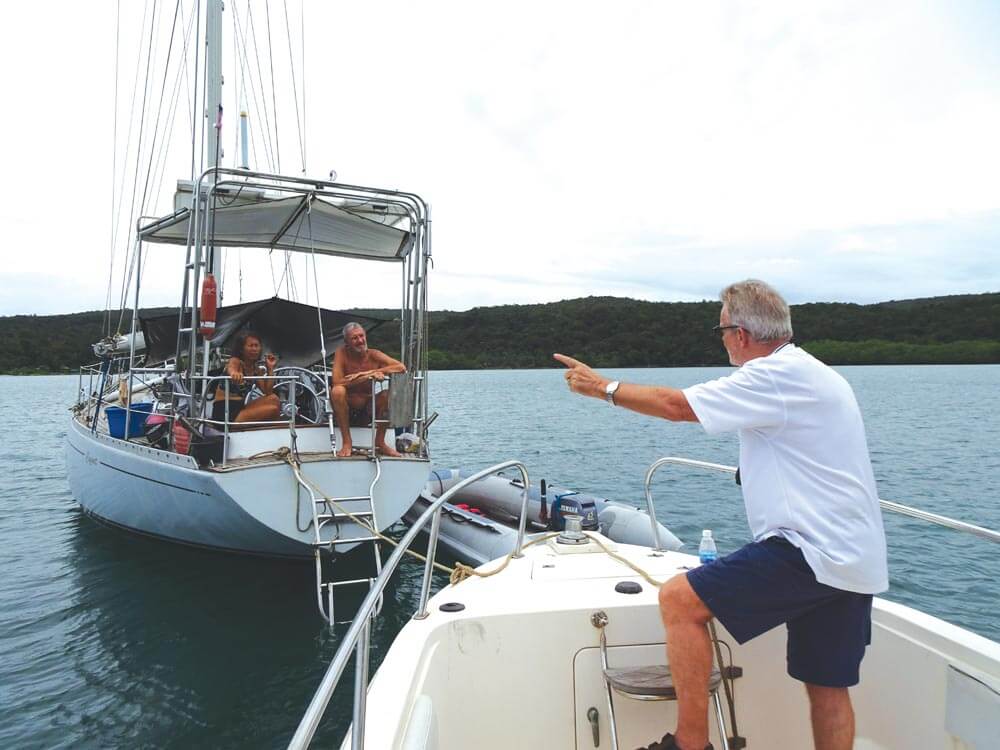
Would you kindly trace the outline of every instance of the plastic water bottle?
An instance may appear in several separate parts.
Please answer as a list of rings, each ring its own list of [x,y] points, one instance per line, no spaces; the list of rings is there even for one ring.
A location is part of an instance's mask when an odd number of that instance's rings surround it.
[[[699,547],[699,557],[702,564],[714,562],[717,558],[717,550],[714,538],[713,539],[711,530],[703,530],[702,536]]]

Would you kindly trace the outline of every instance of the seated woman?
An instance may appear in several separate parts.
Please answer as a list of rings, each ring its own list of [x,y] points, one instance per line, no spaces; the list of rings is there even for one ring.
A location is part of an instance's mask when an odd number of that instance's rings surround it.
[[[236,339],[235,348],[237,355],[232,357],[226,365],[226,374],[231,378],[228,410],[230,423],[271,421],[277,419],[280,413],[280,401],[277,395],[273,392],[274,384],[270,379],[246,381],[245,378],[257,375],[256,365],[262,350],[262,345],[258,335],[248,331]],[[221,422],[226,420],[226,401],[224,385],[216,388],[212,419]],[[245,397],[255,383],[264,395],[246,404],[244,402]],[[267,375],[272,375],[277,359],[272,353],[268,353],[264,360]]]

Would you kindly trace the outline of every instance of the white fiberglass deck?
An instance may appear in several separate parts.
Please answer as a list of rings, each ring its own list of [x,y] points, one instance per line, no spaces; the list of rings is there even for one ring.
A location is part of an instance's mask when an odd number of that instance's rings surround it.
[[[370,685],[365,747],[456,750],[460,748],[533,748],[590,750],[595,747],[588,709],[598,709],[599,749],[609,748],[606,696],[601,675],[598,630],[590,623],[591,614],[601,609],[608,614],[609,663],[613,667],[667,662],[655,588],[625,566],[600,552],[564,554],[549,543],[531,546],[500,575],[449,586],[432,599],[429,618],[410,621],[400,633]],[[857,718],[857,748],[987,748],[1000,736],[1000,645],[907,607],[876,599],[873,615],[873,640],[862,666],[861,684],[852,690]],[[780,627],[740,647],[720,626],[718,635],[734,649],[734,663],[745,671],[735,682],[737,721],[749,747],[810,748],[812,743],[805,690],[785,674],[785,630]],[[646,745],[676,725],[676,703],[634,701],[615,697],[620,748]],[[659,580],[681,573],[698,559],[670,551],[657,557],[647,548],[618,545],[617,550]],[[615,592],[615,583],[625,580],[640,582],[643,591],[632,595]],[[439,610],[446,601],[465,605],[459,613]],[[722,747],[710,722],[714,747]],[[480,567],[490,571],[497,562]]]

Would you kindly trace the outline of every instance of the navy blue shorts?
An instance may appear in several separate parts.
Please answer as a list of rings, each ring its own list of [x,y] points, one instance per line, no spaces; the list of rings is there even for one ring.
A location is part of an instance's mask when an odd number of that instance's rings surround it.
[[[734,638],[741,644],[783,623],[787,625],[787,669],[790,676],[806,683],[829,687],[849,687],[858,683],[860,664],[871,638],[871,595],[840,590],[818,582],[799,549],[780,537],[772,537],[760,542],[754,542],[714,562],[689,571],[687,578],[695,592]]]

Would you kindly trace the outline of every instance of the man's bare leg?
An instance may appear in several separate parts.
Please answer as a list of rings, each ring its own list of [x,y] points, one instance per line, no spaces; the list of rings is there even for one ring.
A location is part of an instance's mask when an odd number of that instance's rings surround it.
[[[711,642],[706,625],[713,615],[693,590],[684,575],[676,575],[661,587],[659,594],[660,611],[666,632],[668,660],[678,700],[678,720],[675,738],[676,745],[684,750],[702,750],[708,743],[708,684],[712,663]]]
[[[334,386],[331,391],[331,400],[335,417],[341,436],[341,448],[337,452],[337,457],[350,457],[352,452],[352,442],[350,433],[349,418],[348,396],[346,386]]]
[[[810,702],[811,719],[815,746],[816,750],[850,750],[853,746],[855,731],[855,720],[848,688],[835,688],[806,684],[806,687]]]
[[[400,457],[401,455],[394,447],[390,446],[385,442],[385,438],[387,427],[385,424],[379,424],[376,429],[375,444],[378,452],[382,455],[393,457]],[[388,412],[388,391],[383,391],[377,395],[376,406],[377,419],[385,419]]]

